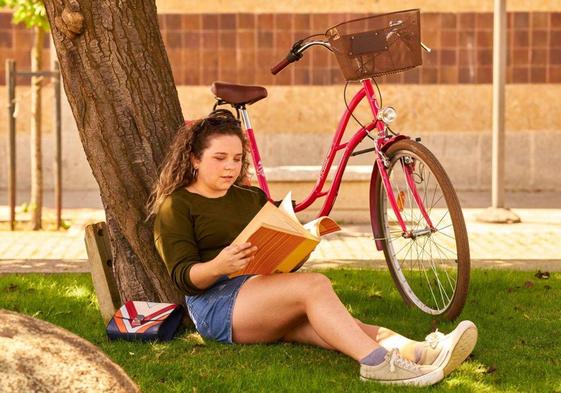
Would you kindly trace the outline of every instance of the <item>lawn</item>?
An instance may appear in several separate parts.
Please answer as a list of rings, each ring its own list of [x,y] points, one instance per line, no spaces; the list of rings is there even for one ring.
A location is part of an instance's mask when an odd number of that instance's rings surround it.
[[[143,392],[286,392],[319,391],[325,392],[404,391],[418,391],[418,388],[387,388],[377,384],[358,381],[358,365],[353,360],[335,352],[303,345],[285,344],[243,346],[226,345],[203,341],[197,333],[186,331],[172,342],[150,344],[107,341],[89,274],[17,275],[0,275],[0,307],[31,315],[63,327],[83,337],[101,348],[139,384]],[[561,273],[553,273],[549,279],[540,279],[531,272],[476,270],[473,274],[468,302],[461,318],[474,320],[479,328],[480,338],[471,358],[441,383],[428,389],[435,392],[561,392],[561,348],[559,336],[561,329]],[[353,315],[369,323],[380,324],[420,340],[431,330],[432,319],[406,307],[395,290],[387,272],[363,270],[325,270],[325,274],[330,277],[336,290]],[[440,323],[439,330],[447,332],[453,328],[454,323]]]

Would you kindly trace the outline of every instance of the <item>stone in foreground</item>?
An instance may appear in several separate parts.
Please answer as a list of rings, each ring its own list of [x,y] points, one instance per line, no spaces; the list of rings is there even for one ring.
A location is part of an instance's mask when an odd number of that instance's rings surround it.
[[[112,362],[109,357],[92,344],[78,336],[52,324],[10,311],[0,310],[0,371],[1,391],[7,393],[39,391],[52,392],[139,392],[140,390],[121,368]]]

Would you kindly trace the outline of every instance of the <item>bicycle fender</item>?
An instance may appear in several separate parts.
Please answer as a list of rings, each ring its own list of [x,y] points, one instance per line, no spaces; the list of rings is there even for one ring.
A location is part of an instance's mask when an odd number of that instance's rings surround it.
[[[369,195],[370,207],[370,220],[377,250],[381,251],[383,246],[382,235],[382,230],[379,224],[377,214],[377,208],[379,201],[379,196],[375,189],[377,180],[380,175],[377,165],[377,161],[375,161],[372,170]],[[403,135],[398,135],[391,138],[382,146],[381,151],[384,152],[392,145],[396,142],[403,139],[410,139],[410,137]]]

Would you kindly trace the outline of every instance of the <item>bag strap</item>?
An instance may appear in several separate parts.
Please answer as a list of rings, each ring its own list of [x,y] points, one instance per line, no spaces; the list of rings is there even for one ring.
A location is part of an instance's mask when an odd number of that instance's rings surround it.
[[[133,326],[143,324],[145,321],[150,320],[173,309],[177,308],[177,304],[171,304],[158,310],[151,314],[147,315],[138,314],[133,301],[128,301],[125,305],[126,310],[129,315],[129,319],[130,319]]]

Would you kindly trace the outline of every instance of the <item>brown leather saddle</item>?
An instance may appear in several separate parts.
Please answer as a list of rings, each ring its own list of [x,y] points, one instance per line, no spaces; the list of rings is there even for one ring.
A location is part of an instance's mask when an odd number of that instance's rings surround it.
[[[258,86],[233,84],[224,82],[217,81],[212,83],[211,90],[214,95],[221,100],[234,106],[250,105],[266,97],[267,97],[267,91],[264,87]]]

